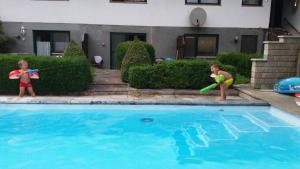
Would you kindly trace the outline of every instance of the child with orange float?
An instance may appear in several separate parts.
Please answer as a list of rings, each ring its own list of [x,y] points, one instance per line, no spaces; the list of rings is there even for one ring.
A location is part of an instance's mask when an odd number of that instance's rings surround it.
[[[28,62],[24,60],[20,60],[18,63],[18,65],[20,69],[21,70],[19,70],[21,74],[20,75],[20,82],[19,91],[20,89],[19,96],[22,97],[23,97],[25,92],[25,89],[27,89],[28,93],[32,96],[34,97],[35,95],[35,93],[32,86],[31,80],[29,75],[30,74],[26,72],[30,69],[28,69]]]
[[[18,65],[20,69],[18,70],[11,71],[9,74],[9,79],[20,79],[19,92],[19,96],[22,97],[23,97],[25,93],[25,89],[27,89],[28,93],[32,96],[35,96],[35,93],[32,86],[31,79],[39,79],[38,69],[32,69],[32,70],[28,68],[28,63],[27,61],[22,59],[18,63]]]

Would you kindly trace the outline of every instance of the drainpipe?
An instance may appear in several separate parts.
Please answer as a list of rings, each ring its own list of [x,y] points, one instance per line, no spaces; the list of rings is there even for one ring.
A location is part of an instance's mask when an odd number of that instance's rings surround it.
[[[297,75],[296,73],[297,77],[300,77],[300,49],[299,52],[297,60]]]

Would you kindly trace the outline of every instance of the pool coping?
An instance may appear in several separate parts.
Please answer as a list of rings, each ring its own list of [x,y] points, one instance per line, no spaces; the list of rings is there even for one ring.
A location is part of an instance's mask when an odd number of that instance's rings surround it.
[[[215,101],[203,98],[202,99],[192,98],[186,99],[188,98],[172,99],[147,99],[133,98],[121,99],[110,97],[112,98],[90,97],[26,97],[22,98],[13,96],[0,96],[0,104],[110,104],[133,105],[193,105],[216,106],[271,106],[268,102],[262,100],[258,100],[236,99],[238,100],[233,99],[229,99],[225,101]]]
[[[300,102],[300,99],[292,96],[281,94],[277,93],[272,90],[264,90],[254,89],[248,86],[243,86],[236,88],[239,91],[240,95],[244,95],[249,97],[255,99],[261,100],[269,103],[270,105],[286,112],[289,112],[290,114],[299,115],[300,117],[300,107],[297,105],[296,104],[297,101]]]

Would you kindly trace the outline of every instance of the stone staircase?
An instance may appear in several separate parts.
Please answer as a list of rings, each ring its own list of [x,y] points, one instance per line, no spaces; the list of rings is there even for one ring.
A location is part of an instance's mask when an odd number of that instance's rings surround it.
[[[128,84],[125,83],[121,81],[121,74],[119,70],[100,69],[96,69],[95,71],[95,75],[93,83],[90,86],[87,91],[84,92],[84,95],[127,95],[129,91],[133,90],[133,88],[129,87]]]
[[[286,30],[286,29],[278,27],[279,28],[269,28],[269,30],[267,32],[267,41],[277,41],[279,40],[278,36],[286,35],[290,35],[289,31]]]
[[[204,151],[208,150],[210,146],[223,145],[227,143],[232,144],[235,142],[239,142],[239,139],[258,133],[259,135],[263,134],[267,134],[274,128],[296,128],[299,126],[294,126],[290,124],[280,120],[274,117],[267,113],[257,112],[256,113],[236,114],[224,114],[220,115],[218,119],[205,119],[197,121],[193,124],[189,124],[180,128],[173,133],[173,138],[177,147],[178,155],[180,160],[184,161],[193,159],[194,160],[201,160],[202,157],[197,155],[198,154],[194,152]]]

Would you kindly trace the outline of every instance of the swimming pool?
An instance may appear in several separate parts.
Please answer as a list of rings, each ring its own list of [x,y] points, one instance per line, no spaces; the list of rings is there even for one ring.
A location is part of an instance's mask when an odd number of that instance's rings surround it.
[[[195,106],[105,105],[1,105],[0,106],[0,169],[202,169],[284,169],[300,169],[300,119],[271,107],[249,107],[229,106],[225,107]]]

